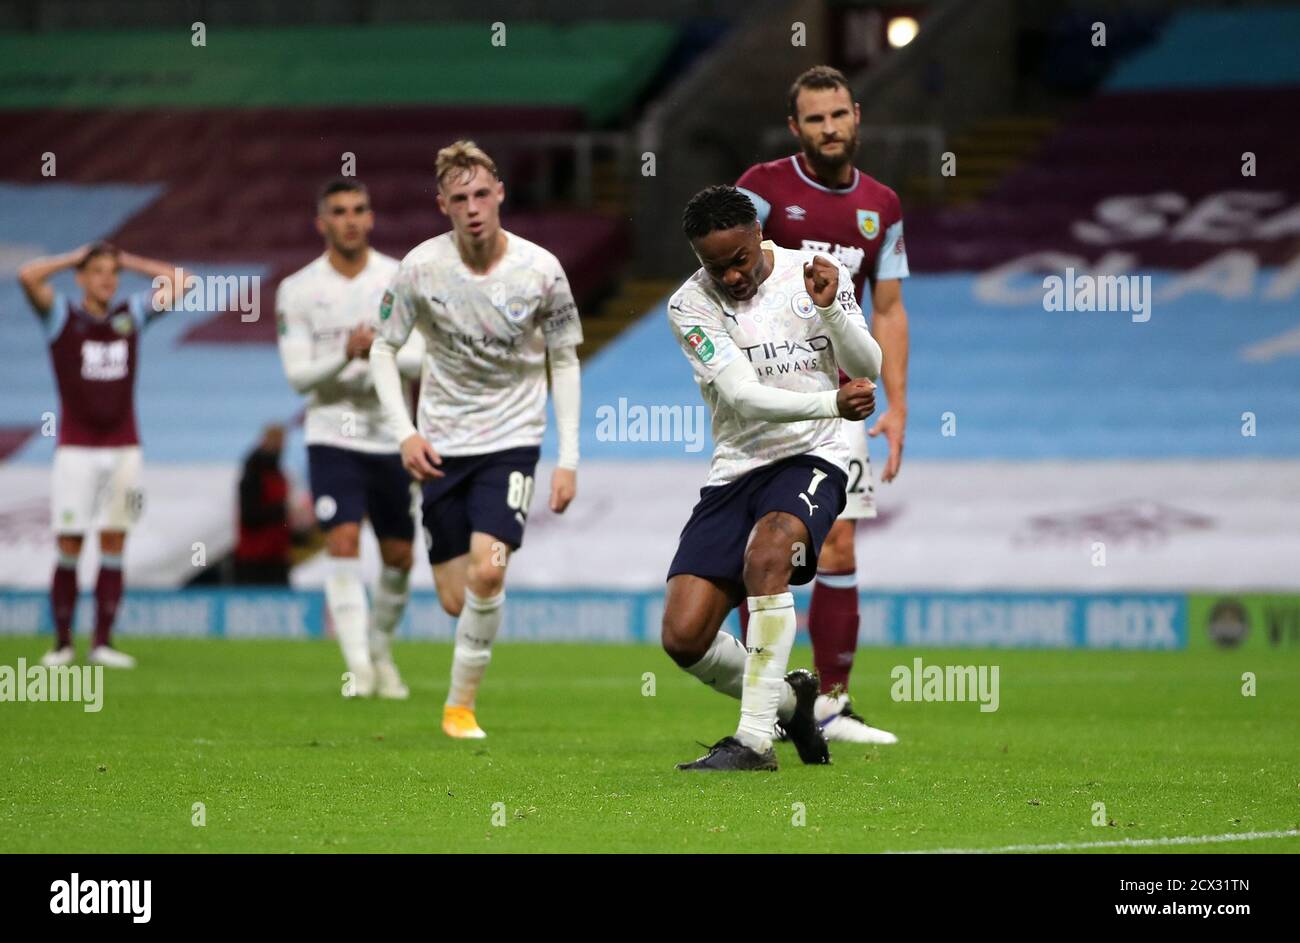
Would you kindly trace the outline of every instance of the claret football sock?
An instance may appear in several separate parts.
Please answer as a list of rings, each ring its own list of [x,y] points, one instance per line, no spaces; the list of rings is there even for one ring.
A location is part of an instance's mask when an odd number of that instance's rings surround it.
[[[491,659],[491,648],[502,622],[505,591],[488,598],[479,597],[466,588],[464,607],[457,621],[450,688],[446,706],[474,709],[478,689]]]
[[[808,625],[813,647],[814,661],[819,677],[821,693],[827,694],[836,689],[846,690],[856,651],[859,627],[859,605],[856,573],[852,570],[833,572],[818,572],[813,589],[809,612]]]
[[[122,556],[118,554],[103,554],[95,589],[96,609],[96,621],[92,647],[111,646],[111,635],[114,621],[123,592]]]
[[[361,577],[361,563],[359,558],[332,557],[332,571],[325,584],[326,601],[337,638],[349,671],[369,673],[370,659],[368,640],[368,627],[369,617],[367,597]]]
[[[789,689],[784,680],[797,626],[792,593],[748,597],[749,617],[747,654],[741,699],[741,715],[736,737],[743,743],[761,753],[770,748],[774,726],[783,697]]]
[[[56,635],[55,649],[61,649],[73,644],[72,624],[74,618],[78,592],[77,579],[77,556],[60,553],[51,584],[51,606]]]

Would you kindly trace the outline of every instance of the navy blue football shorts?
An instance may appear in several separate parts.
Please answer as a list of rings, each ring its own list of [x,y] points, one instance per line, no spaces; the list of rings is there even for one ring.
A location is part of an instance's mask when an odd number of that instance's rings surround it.
[[[773,511],[784,511],[800,519],[808,529],[810,544],[801,564],[792,572],[791,585],[810,583],[816,573],[817,557],[831,527],[845,506],[847,477],[837,466],[819,457],[803,453],[754,470],[727,484],[701,488],[700,498],[680,536],[678,549],[670,566],[667,578],[683,573],[743,585],[744,558],[751,531],[760,518]]]
[[[471,456],[443,456],[440,468],[445,476],[423,482],[423,519],[431,564],[439,564],[469,552],[471,533],[478,532],[487,534],[517,549],[521,546],[534,488],[535,467],[539,459],[540,447],[530,446]]]
[[[370,453],[330,446],[313,444],[308,446],[309,473],[316,516],[321,528],[327,531],[340,524],[357,523],[368,517],[378,538],[411,541],[414,536],[412,478],[402,465],[400,453]]]

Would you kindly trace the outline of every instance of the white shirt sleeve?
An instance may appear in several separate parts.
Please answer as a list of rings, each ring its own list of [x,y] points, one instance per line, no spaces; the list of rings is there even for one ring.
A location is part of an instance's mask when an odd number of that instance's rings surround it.
[[[836,297],[828,308],[816,307],[817,313],[831,339],[838,366],[852,378],[878,379],[882,360],[882,351],[869,330],[854,293],[852,276],[846,266],[839,264],[839,279]]]
[[[404,378],[411,379],[420,379],[426,350],[424,336],[418,331],[412,331],[407,341],[396,353],[396,360],[399,371]]]
[[[381,300],[379,327],[372,345],[369,361],[372,380],[387,421],[400,442],[417,433],[409,413],[396,354],[403,348],[412,332],[417,316],[417,309],[413,302],[410,279],[405,270],[400,267],[392,284]]]
[[[807,393],[792,391],[764,385],[758,379],[751,365],[744,358],[733,361],[716,376],[714,385],[722,399],[746,419],[773,422],[792,422],[821,419],[840,417],[836,390]]]
[[[668,315],[675,339],[692,367],[699,383],[711,383],[732,362],[743,357],[726,329],[722,312],[715,303],[699,290],[691,287],[683,287],[669,299]]]
[[[549,283],[539,314],[540,323],[547,348],[577,347],[584,341],[578,312],[567,277],[557,259],[549,258],[548,273]]]
[[[669,318],[677,340],[700,382],[713,384],[721,398],[741,416],[747,419],[777,422],[790,422],[838,417],[837,390],[807,393],[786,390],[762,384],[726,329],[721,311],[707,296],[695,289],[687,288],[674,295],[669,301]]]
[[[346,351],[347,339],[345,335],[336,347],[314,356],[314,346],[312,326],[308,317],[297,308],[291,293],[282,281],[276,293],[276,312],[279,350],[286,375],[292,387],[300,394],[306,394],[323,382],[336,376],[349,363]]]
[[[555,414],[558,443],[558,468],[576,469],[578,465],[581,404],[581,389],[579,361],[574,347],[551,347],[548,354],[551,383],[551,394]]]

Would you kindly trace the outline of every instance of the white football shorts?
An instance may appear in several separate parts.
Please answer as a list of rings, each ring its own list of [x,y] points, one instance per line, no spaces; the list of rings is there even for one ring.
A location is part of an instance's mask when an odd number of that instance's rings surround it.
[[[84,534],[89,530],[128,531],[143,512],[143,493],[140,488],[142,457],[140,446],[113,447],[58,446],[55,451],[52,493],[52,528],[56,535]]]

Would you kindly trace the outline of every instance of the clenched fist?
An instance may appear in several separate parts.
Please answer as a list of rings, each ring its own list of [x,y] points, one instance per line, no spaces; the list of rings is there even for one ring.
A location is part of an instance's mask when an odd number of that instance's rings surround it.
[[[816,305],[823,308],[831,306],[835,299],[839,280],[839,269],[837,265],[821,255],[816,255],[810,263],[805,263],[803,271],[806,289]]]
[[[840,414],[843,418],[851,420],[862,420],[873,414],[875,406],[875,385],[868,379],[855,379],[841,385],[836,396]]]

